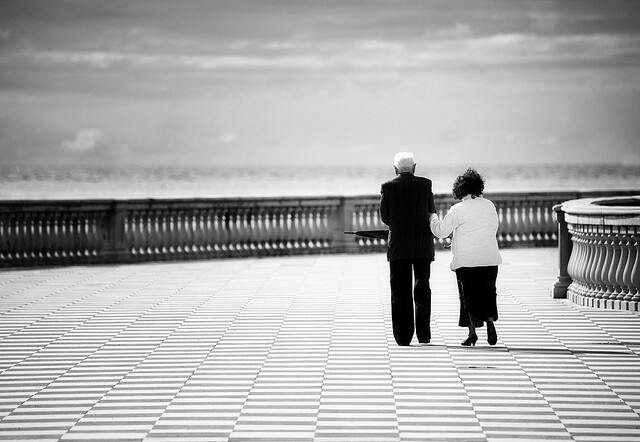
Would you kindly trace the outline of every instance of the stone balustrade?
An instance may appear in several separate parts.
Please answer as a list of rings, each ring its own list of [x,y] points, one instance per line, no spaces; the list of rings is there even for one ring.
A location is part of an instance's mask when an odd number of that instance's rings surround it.
[[[640,196],[625,196],[613,198],[588,198],[568,201],[554,208],[561,229],[560,248],[560,274],[554,290],[554,297],[566,297],[579,304],[596,307],[639,311],[640,300]]]
[[[355,197],[177,199],[33,201],[0,201],[0,267],[128,262],[323,253],[382,252],[386,246],[384,240],[367,239],[343,234],[348,230],[368,230],[385,228],[379,217],[379,195]],[[554,246],[558,240],[552,207],[564,201],[585,196],[595,197],[621,193],[616,191],[584,192],[495,193],[485,195],[496,204],[500,219],[498,240],[501,247],[539,246]],[[440,194],[435,196],[437,208],[441,217],[455,201],[450,196]],[[438,246],[444,247],[449,239],[437,240]]]

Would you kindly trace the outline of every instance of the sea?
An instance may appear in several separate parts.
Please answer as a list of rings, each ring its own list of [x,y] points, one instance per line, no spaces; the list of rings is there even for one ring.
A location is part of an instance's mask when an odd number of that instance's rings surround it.
[[[84,167],[0,165],[0,200],[60,199],[222,198],[333,196],[379,195],[381,183],[394,177],[393,167],[387,166],[261,166],[239,167]],[[524,191],[638,189],[640,194],[640,165],[594,164],[569,165],[563,164],[532,165],[515,164],[503,165],[475,166],[485,179],[485,192]],[[465,166],[446,165],[418,167],[417,174],[432,179],[435,193],[450,193],[454,179],[465,170]]]

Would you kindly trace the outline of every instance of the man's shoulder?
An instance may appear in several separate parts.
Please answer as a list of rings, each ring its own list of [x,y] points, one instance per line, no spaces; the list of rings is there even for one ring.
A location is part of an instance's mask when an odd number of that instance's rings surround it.
[[[430,185],[432,184],[432,181],[428,178],[420,176],[413,175],[411,176],[397,176],[394,178],[383,183],[382,185],[383,187],[387,186],[391,186],[395,185],[399,183],[410,181],[418,182]]]
[[[415,176],[415,178],[422,182],[429,184],[433,183],[432,182],[429,178],[420,176]]]
[[[396,177],[385,182],[382,185],[383,188],[388,188],[388,187],[396,185],[399,181],[400,176],[396,176]]]

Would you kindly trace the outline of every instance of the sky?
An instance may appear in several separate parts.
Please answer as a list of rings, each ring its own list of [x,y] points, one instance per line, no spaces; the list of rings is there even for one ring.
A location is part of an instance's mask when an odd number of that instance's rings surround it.
[[[0,0],[0,163],[9,164],[122,166],[387,165],[397,151],[414,151],[417,163],[448,164],[609,163],[640,164],[640,2],[632,0],[466,0],[348,0],[344,1],[260,0],[201,1],[187,0]]]

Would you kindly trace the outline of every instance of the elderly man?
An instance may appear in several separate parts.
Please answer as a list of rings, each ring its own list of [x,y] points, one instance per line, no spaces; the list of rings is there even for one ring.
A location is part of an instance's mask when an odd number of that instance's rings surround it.
[[[403,346],[410,345],[414,332],[414,311],[413,306],[415,302],[415,331],[419,342],[425,344],[431,340],[430,322],[431,304],[431,291],[429,283],[431,263],[434,259],[434,240],[429,224],[430,213],[436,213],[431,181],[427,178],[415,176],[416,165],[412,152],[400,152],[393,157],[396,178],[381,185],[380,219],[389,226],[387,253],[390,269],[391,304],[393,332],[397,344]],[[412,297],[412,284],[415,277],[415,283]]]

